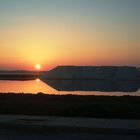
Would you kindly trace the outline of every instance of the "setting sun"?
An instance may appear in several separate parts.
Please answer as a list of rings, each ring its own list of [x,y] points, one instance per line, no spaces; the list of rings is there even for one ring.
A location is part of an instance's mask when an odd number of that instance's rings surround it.
[[[38,70],[42,69],[41,68],[41,66],[42,65],[39,64],[35,65],[35,68]]]
[[[36,82],[40,82],[40,79],[38,78],[37,77]]]

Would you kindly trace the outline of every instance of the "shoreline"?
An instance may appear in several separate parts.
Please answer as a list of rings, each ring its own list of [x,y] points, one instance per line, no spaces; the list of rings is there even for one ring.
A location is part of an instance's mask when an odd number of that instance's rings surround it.
[[[39,77],[40,77],[41,73],[29,72],[30,73],[24,72],[26,73],[19,73],[21,72],[17,73],[12,73],[8,72],[10,73],[0,73],[0,80],[34,80]]]

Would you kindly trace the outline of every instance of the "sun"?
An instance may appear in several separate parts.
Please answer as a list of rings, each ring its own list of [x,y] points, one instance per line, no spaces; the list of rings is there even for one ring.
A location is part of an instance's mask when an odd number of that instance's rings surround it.
[[[40,82],[40,79],[38,78],[37,77],[36,82]]]
[[[39,70],[41,69],[41,65],[40,64],[36,64],[35,67],[38,71]]]

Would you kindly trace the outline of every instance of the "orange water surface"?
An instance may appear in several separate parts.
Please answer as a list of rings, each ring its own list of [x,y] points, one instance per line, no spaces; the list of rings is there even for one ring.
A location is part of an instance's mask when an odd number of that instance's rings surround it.
[[[92,91],[58,91],[52,87],[51,87],[45,83],[40,80],[41,79],[37,79],[35,80],[18,81],[2,80],[0,80],[0,93],[29,93],[36,94],[40,92],[47,94],[67,94],[84,95],[109,95],[111,96],[116,95],[114,96],[129,95],[140,96],[140,90],[139,90],[135,92],[129,92],[131,93],[127,92],[126,93],[122,92],[108,92]]]

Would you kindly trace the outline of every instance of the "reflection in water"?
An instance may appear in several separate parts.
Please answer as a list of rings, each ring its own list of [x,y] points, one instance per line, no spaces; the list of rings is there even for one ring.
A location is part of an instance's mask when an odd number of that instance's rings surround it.
[[[9,93],[7,92],[20,93],[36,93],[40,92],[47,93],[55,93],[55,90],[44,83],[45,82],[40,81],[40,79],[35,79],[37,80],[29,80],[25,81],[25,80],[23,81],[19,80],[21,81],[11,80],[0,80],[0,92]]]
[[[94,91],[111,92],[134,92],[138,91],[138,90],[140,87],[140,82],[138,81],[116,81],[100,80],[44,80],[42,81],[59,91]]]
[[[7,92],[14,93],[31,93],[35,94],[39,92],[42,92],[48,94],[67,94],[86,95],[116,95],[114,96],[130,95],[139,96],[140,94],[140,90],[138,90],[140,86],[139,82],[125,81],[113,82],[113,83],[109,81],[103,81],[85,80],[81,81],[75,80],[48,80],[42,81],[39,79],[35,79],[37,80],[18,81],[14,80],[0,80],[0,93],[9,93]]]

